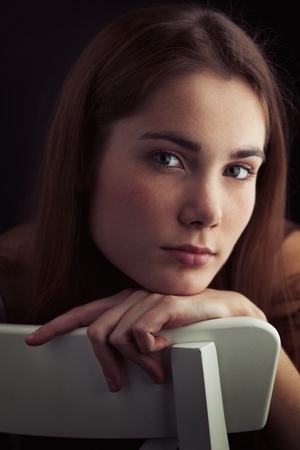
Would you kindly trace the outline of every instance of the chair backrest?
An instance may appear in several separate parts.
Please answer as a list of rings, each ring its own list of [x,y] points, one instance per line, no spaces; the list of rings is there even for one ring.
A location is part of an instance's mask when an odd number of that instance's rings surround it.
[[[101,438],[178,438],[181,450],[197,448],[229,448],[213,441],[218,434],[222,440],[227,433],[260,429],[266,424],[280,349],[280,338],[275,328],[269,324],[256,318],[240,317],[238,318],[214,319],[162,332],[170,341],[170,348],[161,352],[157,356],[165,366],[168,378],[162,385],[155,385],[144,372],[132,363],[124,361],[124,387],[119,393],[110,393],[86,335],[86,329],[82,328],[58,337],[40,347],[28,347],[23,338],[37,327],[29,325],[0,324],[0,432],[46,436]],[[207,446],[195,446],[198,439],[202,443],[205,432],[208,440]]]

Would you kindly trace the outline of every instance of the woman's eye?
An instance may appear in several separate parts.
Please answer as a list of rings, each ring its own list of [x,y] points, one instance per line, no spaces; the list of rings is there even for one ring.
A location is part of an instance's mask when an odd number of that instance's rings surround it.
[[[167,152],[158,152],[153,155],[153,157],[154,161],[158,164],[162,166],[169,167],[181,167],[182,165],[178,157],[175,155],[171,153]]]
[[[254,173],[251,168],[247,168],[241,165],[232,165],[225,169],[225,174],[228,176],[235,178],[235,179],[244,180],[248,179],[250,175],[254,175]]]

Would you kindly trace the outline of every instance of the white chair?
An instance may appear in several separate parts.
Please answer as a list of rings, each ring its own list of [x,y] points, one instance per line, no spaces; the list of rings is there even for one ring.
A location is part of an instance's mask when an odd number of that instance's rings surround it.
[[[175,450],[179,445],[180,450],[229,450],[228,433],[263,429],[267,419],[280,349],[280,338],[274,327],[256,318],[240,317],[210,320],[163,332],[170,342],[171,347],[157,355],[166,367],[167,379],[162,385],[155,385],[144,372],[132,363],[124,362],[124,387],[119,393],[110,393],[86,335],[86,330],[82,328],[54,339],[43,346],[28,347],[23,338],[37,327],[26,325],[0,324],[0,432],[14,434],[82,438],[147,438],[142,450]]]

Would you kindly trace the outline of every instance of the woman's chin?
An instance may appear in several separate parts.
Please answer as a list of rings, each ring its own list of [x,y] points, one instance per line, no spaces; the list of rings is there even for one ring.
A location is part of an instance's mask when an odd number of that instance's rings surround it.
[[[199,283],[196,285],[191,285],[185,286],[181,284],[176,283],[168,285],[162,285],[156,284],[150,285],[149,283],[148,287],[143,288],[152,292],[164,295],[185,296],[189,296],[196,295],[204,291],[208,287],[209,283]]]

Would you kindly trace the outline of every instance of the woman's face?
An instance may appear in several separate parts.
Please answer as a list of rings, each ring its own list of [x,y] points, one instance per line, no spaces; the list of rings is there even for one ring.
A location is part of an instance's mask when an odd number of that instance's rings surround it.
[[[241,78],[223,79],[211,73],[185,75],[163,81],[151,93],[135,113],[117,121],[112,126],[109,139],[99,164],[90,206],[90,231],[96,246],[114,265],[145,289],[163,294],[190,295],[198,293],[207,287],[228,258],[233,248],[250,219],[255,201],[256,174],[264,158],[263,151],[266,131],[263,111],[259,101],[247,83]]]

